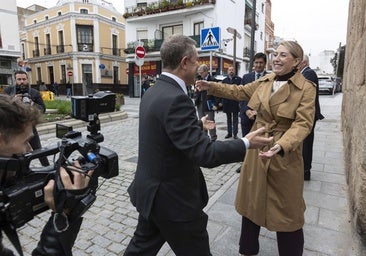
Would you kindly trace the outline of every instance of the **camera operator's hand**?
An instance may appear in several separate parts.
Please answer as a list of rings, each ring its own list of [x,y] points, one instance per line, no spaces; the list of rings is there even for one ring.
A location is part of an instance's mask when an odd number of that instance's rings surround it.
[[[60,175],[65,189],[68,190],[74,190],[83,189],[87,187],[89,183],[90,179],[90,176],[93,174],[94,170],[89,170],[86,176],[85,174],[76,171],[72,171],[73,167],[69,166],[68,168],[72,170],[71,171],[73,178],[71,178],[67,171],[62,167],[60,169]],[[44,199],[49,208],[55,211],[55,206],[53,194],[55,181],[54,180],[50,180],[46,186],[44,188]],[[75,165],[78,168],[80,168],[80,165],[76,160]]]

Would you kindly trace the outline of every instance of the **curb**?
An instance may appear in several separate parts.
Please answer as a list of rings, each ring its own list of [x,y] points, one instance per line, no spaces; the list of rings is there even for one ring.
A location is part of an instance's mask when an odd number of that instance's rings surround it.
[[[72,126],[73,128],[86,127],[88,123],[84,121],[71,118],[72,119],[63,120],[52,122],[39,124],[37,127],[37,132],[38,130],[39,135],[54,133],[56,129],[56,125],[57,123],[69,126]],[[113,121],[126,119],[128,118],[128,114],[124,110],[120,110],[122,111],[118,111],[109,113],[100,114],[99,117],[101,124],[111,122]]]

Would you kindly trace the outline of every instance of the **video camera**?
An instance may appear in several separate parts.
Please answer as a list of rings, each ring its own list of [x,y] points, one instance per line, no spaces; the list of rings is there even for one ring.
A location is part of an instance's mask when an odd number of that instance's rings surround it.
[[[15,92],[15,94],[21,94],[22,96],[22,101],[25,103],[29,103],[27,104],[31,103],[31,99],[29,93],[29,87],[25,86],[20,86],[16,85]]]
[[[68,127],[63,125],[56,125],[56,131],[57,137],[62,139],[57,144],[50,147],[39,149],[23,155],[9,158],[0,157],[0,228],[5,230],[4,225],[10,225],[15,229],[20,227],[32,219],[38,214],[47,210],[48,208],[44,201],[44,187],[50,179],[55,179],[58,174],[60,166],[64,166],[68,165],[69,157],[76,154],[82,156],[78,159],[81,166],[81,170],[94,170],[93,174],[88,187],[88,193],[74,206],[69,219],[80,217],[92,204],[95,200],[95,195],[98,184],[98,176],[107,179],[117,176],[119,172],[118,161],[118,155],[113,151],[98,144],[104,140],[103,135],[99,133],[100,123],[97,114],[114,111],[115,94],[108,92],[98,92],[97,94],[84,97],[72,97],[72,114],[74,118],[90,122],[87,129],[91,133],[83,137],[81,132],[73,131],[72,127]],[[45,167],[30,167],[30,162],[43,156],[59,155],[57,160],[53,166]],[[57,204],[56,197],[54,202]]]

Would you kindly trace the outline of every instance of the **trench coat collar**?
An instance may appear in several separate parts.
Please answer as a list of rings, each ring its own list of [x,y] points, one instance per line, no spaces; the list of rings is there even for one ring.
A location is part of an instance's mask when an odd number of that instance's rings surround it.
[[[262,104],[266,110],[270,113],[271,113],[270,109],[274,106],[284,102],[290,96],[291,90],[291,86],[295,86],[297,88],[301,90],[303,88],[305,80],[301,74],[299,73],[295,73],[282,87],[278,89],[278,91],[271,96],[273,84],[275,80],[275,74],[273,73],[271,74],[266,76],[259,79],[259,81],[262,81],[266,83],[262,91],[258,93],[260,94],[259,100],[260,99]]]

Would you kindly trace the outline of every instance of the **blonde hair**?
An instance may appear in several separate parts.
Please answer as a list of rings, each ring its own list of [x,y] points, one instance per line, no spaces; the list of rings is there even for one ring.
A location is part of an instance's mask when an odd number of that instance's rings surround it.
[[[294,58],[298,60],[298,62],[297,66],[302,62],[304,54],[302,47],[296,42],[294,41],[283,41],[278,45],[281,45],[285,47],[290,53]]]

